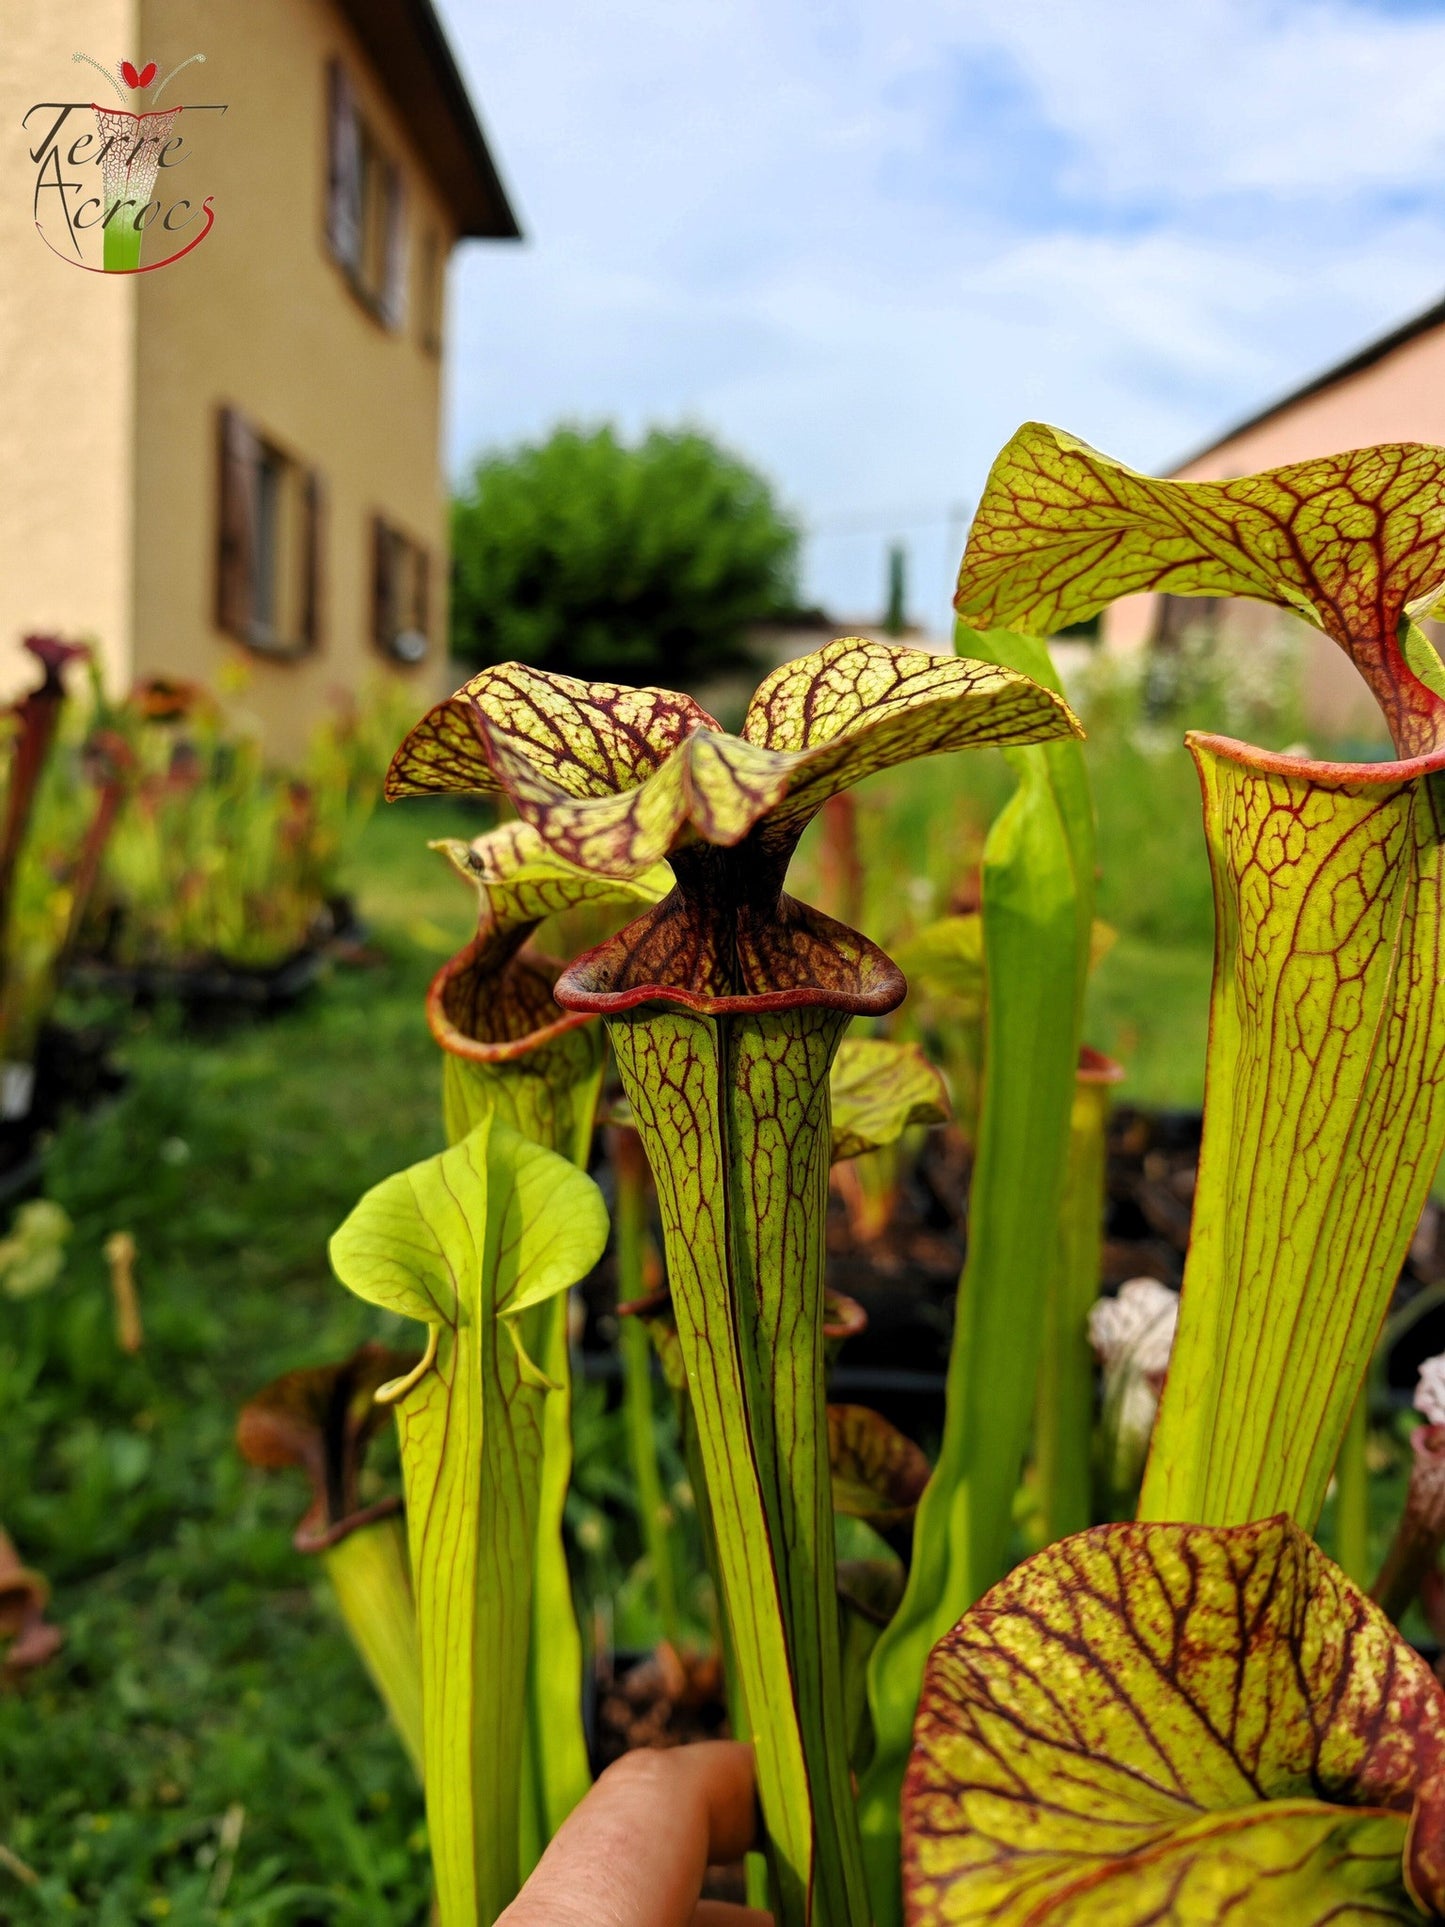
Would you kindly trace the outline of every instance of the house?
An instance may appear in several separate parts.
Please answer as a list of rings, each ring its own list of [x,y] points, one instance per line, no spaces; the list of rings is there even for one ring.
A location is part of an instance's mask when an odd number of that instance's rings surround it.
[[[11,390],[0,416],[0,689],[24,681],[17,638],[36,629],[95,638],[113,692],[149,675],[191,678],[229,692],[279,756],[293,755],[334,697],[388,675],[408,680],[420,709],[445,683],[448,511],[440,460],[445,266],[459,239],[517,239],[520,230],[429,0],[50,0],[12,12],[0,82],[0,117],[12,149],[0,219],[8,270],[0,289],[0,350]],[[142,131],[119,173],[101,138],[115,126]]]
[[[1436,303],[1233,427],[1170,471],[1177,480],[1227,480],[1298,460],[1380,442],[1405,440],[1445,444],[1445,302]],[[1302,654],[1303,719],[1312,736],[1384,748],[1389,742],[1377,706],[1342,650],[1300,619],[1264,604],[1230,599],[1212,601],[1146,594],[1121,601],[1107,614],[1102,631],[1107,646],[1121,650],[1175,647],[1191,633],[1227,638],[1246,647],[1295,635]]]

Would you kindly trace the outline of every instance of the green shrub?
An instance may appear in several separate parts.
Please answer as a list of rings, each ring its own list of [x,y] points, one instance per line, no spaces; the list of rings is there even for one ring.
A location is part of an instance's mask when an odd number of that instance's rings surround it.
[[[453,511],[452,650],[461,661],[479,666],[517,658],[560,673],[686,686],[742,659],[747,627],[795,608],[798,533],[761,475],[699,432],[653,430],[635,447],[627,447],[609,426],[591,432],[564,426],[543,442],[481,459]]]

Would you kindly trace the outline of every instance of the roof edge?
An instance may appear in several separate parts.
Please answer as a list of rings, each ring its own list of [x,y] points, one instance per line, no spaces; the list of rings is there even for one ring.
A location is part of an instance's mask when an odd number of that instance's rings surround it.
[[[478,114],[432,0],[338,0],[339,9],[370,61],[375,78],[406,125],[440,195],[455,216],[458,238],[522,239],[522,230],[486,140]]]
[[[1441,300],[1372,340],[1346,358],[1232,425],[1229,429],[1173,463],[1167,473],[1172,477],[1247,433],[1271,421],[1299,403],[1324,392],[1381,361],[1416,338],[1445,323],[1445,300]]]

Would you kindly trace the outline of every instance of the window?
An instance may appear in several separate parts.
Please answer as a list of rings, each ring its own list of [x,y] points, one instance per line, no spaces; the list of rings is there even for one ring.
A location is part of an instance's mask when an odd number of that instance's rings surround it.
[[[328,71],[328,140],[327,241],[331,252],[357,296],[388,328],[399,329],[405,321],[407,270],[406,192],[403,174],[358,109],[354,90],[343,66],[333,60]]]
[[[1149,644],[1153,649],[1169,652],[1210,650],[1215,643],[1220,625],[1221,605],[1219,599],[1182,596],[1165,592],[1158,597],[1154,625]]]
[[[429,354],[439,354],[441,349],[445,290],[445,257],[441,235],[434,227],[426,231],[421,243],[418,285],[419,338],[422,346]]]
[[[373,518],[372,561],[372,631],[375,647],[394,661],[410,666],[423,660],[429,649],[429,590],[430,560],[426,550],[381,517]]]
[[[220,475],[217,569],[217,622],[222,629],[255,650],[280,657],[300,656],[320,641],[320,581],[323,490],[320,476],[266,438],[239,411],[224,409],[220,418]]]

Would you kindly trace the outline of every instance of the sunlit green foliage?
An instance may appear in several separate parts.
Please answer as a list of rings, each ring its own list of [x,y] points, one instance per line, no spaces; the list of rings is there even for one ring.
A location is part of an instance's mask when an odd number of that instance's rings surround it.
[[[477,666],[516,658],[560,673],[687,686],[743,660],[748,626],[784,615],[796,606],[798,533],[762,476],[699,432],[655,430],[630,447],[610,427],[592,431],[567,427],[542,442],[479,461],[454,508],[453,654]]]

